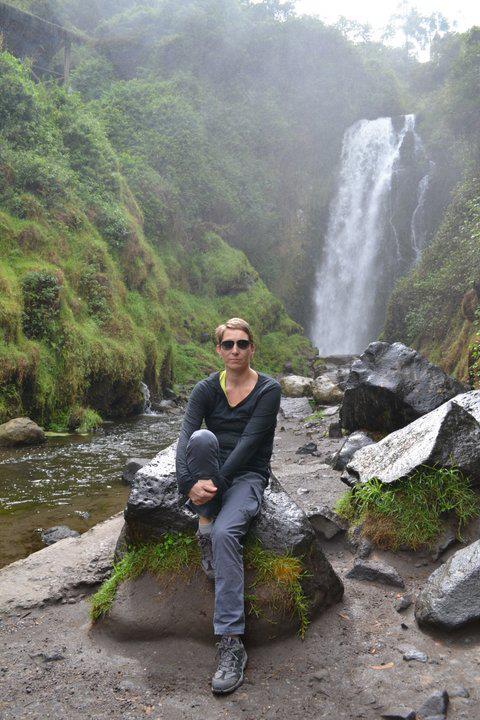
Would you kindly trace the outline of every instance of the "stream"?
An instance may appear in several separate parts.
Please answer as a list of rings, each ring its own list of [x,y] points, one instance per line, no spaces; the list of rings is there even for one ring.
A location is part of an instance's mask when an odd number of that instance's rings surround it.
[[[75,435],[52,437],[42,446],[13,449],[0,449],[0,568],[43,547],[41,531],[53,526],[64,524],[81,533],[101,521],[122,510],[129,494],[129,487],[122,482],[121,475],[126,462],[131,457],[150,458],[177,438],[182,414],[143,415],[127,421],[104,424],[100,430],[87,436]]]

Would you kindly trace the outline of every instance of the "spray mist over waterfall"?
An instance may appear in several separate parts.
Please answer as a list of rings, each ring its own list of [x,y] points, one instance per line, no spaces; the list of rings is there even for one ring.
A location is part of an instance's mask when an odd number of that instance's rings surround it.
[[[387,301],[396,280],[408,271],[418,259],[426,241],[424,222],[424,207],[428,186],[430,166],[415,128],[415,115],[406,115],[396,122],[389,118],[359,121],[346,130],[343,142],[338,188],[330,207],[329,222],[322,256],[316,277],[315,300],[315,317],[312,330],[313,339],[322,355],[360,352],[377,337],[383,325]]]

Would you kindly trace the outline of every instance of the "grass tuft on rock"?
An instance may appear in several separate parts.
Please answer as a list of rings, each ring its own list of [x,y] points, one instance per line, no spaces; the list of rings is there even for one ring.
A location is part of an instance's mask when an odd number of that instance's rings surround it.
[[[257,540],[256,542],[248,543],[245,548],[245,565],[253,569],[256,576],[255,580],[250,587],[250,592],[247,596],[251,606],[251,610],[254,614],[261,615],[261,611],[256,601],[255,592],[255,586],[262,583],[273,584],[275,601],[285,610],[297,615],[300,624],[299,629],[299,635],[303,640],[309,624],[308,612],[309,606],[308,600],[302,588],[301,580],[307,576],[307,572],[304,567],[300,558],[290,555],[278,555],[263,548]]]
[[[470,519],[480,514],[480,500],[470,486],[469,480],[457,469],[423,467],[409,477],[394,484],[383,484],[378,478],[372,478],[367,483],[357,485],[340,498],[335,508],[340,517],[355,525],[362,525],[362,533],[381,548],[395,550],[402,546],[407,546],[415,550],[421,547],[431,547],[440,534],[446,514],[454,513],[458,522],[457,537],[461,540],[461,530]]]
[[[107,615],[113,605],[119,586],[127,580],[133,580],[147,572],[157,578],[174,573],[192,572],[200,566],[200,555],[198,545],[193,536],[180,533],[167,533],[161,542],[154,545],[143,545],[129,551],[114,567],[111,575],[91,598],[90,618],[95,622]],[[275,606],[296,614],[299,620],[299,635],[303,639],[309,623],[308,616],[308,600],[302,588],[301,580],[308,575],[300,558],[289,555],[278,555],[263,548],[258,541],[247,544],[245,548],[245,566],[254,570],[255,578],[245,597],[249,603],[251,611],[258,616],[262,615],[262,609],[255,593],[255,588],[259,585],[267,584],[272,586]]]
[[[173,572],[179,573],[190,569],[199,564],[200,560],[199,549],[194,537],[190,535],[167,533],[161,542],[154,545],[144,545],[133,549],[126,553],[122,559],[114,565],[111,577],[105,580],[97,592],[92,596],[90,613],[91,619],[95,622],[107,614],[113,605],[119,585],[127,580],[134,580],[144,573],[147,572],[158,578],[165,574]]]

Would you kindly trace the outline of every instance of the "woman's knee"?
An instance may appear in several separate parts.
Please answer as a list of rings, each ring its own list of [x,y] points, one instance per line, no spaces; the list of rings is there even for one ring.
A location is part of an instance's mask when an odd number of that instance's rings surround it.
[[[187,449],[191,449],[193,447],[197,447],[203,450],[209,448],[218,449],[218,441],[215,435],[210,431],[206,429],[201,429],[193,432],[189,440],[187,445]]]

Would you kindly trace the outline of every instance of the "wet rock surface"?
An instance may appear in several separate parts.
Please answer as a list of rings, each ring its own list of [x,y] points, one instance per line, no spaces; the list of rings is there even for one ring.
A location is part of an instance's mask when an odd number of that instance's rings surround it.
[[[440,368],[430,363],[416,351],[400,343],[375,342],[370,344],[360,358],[353,363],[346,387],[341,413],[341,421],[344,428],[351,431],[362,429],[391,432],[430,412],[448,400],[466,390],[465,386],[444,373]]]
[[[332,458],[332,467],[336,470],[343,470],[352,459],[355,453],[361,448],[374,443],[374,442],[366,433],[358,431],[353,433],[347,437],[344,443],[336,455]]]
[[[355,560],[353,568],[347,572],[346,577],[358,580],[371,581],[375,581],[398,587],[405,587],[404,581],[395,568],[383,562],[359,558]]]
[[[303,419],[312,414],[312,408],[307,398],[306,397],[298,398],[281,397],[280,412],[281,417],[292,420],[299,419]]]
[[[479,638],[467,628],[453,633],[422,633],[415,622],[412,606],[399,615],[393,606],[400,590],[387,585],[346,579],[343,602],[331,606],[310,624],[304,643],[292,635],[272,644],[248,647],[249,658],[244,685],[232,695],[212,700],[209,682],[216,662],[213,636],[209,645],[192,639],[171,638],[119,641],[109,636],[89,632],[88,600],[10,613],[0,621],[0,714],[3,720],[15,720],[24,716],[38,720],[51,717],[136,720],[149,716],[157,720],[196,720],[204,716],[214,720],[304,720],[308,718],[333,718],[337,720],[377,720],[393,708],[418,709],[435,690],[449,689],[448,720],[478,720]],[[303,509],[324,504],[333,509],[336,500],[346,491],[339,474],[318,457],[294,455],[299,446],[310,441],[317,443],[320,456],[335,453],[342,441],[328,436],[328,420],[315,423],[283,419],[279,425],[273,459],[274,472],[285,489]],[[375,551],[387,564],[393,564],[405,581],[407,591],[416,596],[437,564],[426,554]],[[53,553],[76,572],[77,563],[70,549],[85,541],[86,533],[78,539],[66,540],[28,558],[37,565],[29,571],[29,581],[19,587],[23,571],[18,566],[9,576],[8,584],[13,595],[35,591],[46,568],[34,556]],[[352,564],[355,550],[345,535],[339,532],[330,541],[322,540],[322,548],[338,575],[343,578]],[[402,643],[421,649],[430,659],[425,663],[404,661],[398,649]],[[65,659],[56,663],[29,656],[39,652],[46,652],[59,647]],[[118,517],[116,529],[109,532],[111,553],[123,519]],[[0,573],[0,599],[6,587],[6,576]],[[307,495],[296,495],[299,486],[310,490]],[[93,553],[103,541],[97,539],[92,545]],[[454,695],[456,685],[468,693]],[[75,592],[86,592],[81,585]]]
[[[330,604],[340,599],[343,592],[343,586],[326,559],[318,543],[314,530],[305,513],[285,492],[276,478],[272,476],[270,483],[265,492],[260,512],[253,522],[249,531],[249,537],[259,540],[265,549],[278,553],[290,553],[302,557],[309,573],[309,580],[304,587],[314,612],[322,610]],[[124,548],[139,543],[150,543],[161,539],[164,533],[170,531],[193,531],[197,524],[196,518],[179,502],[175,472],[175,444],[161,452],[148,464],[137,472],[132,490],[125,511],[125,529],[120,536],[116,551],[119,556]],[[181,635],[187,629],[180,621],[180,612],[175,625],[171,616],[162,614],[164,624],[160,624],[159,634],[165,633],[167,627]],[[272,628],[273,618],[259,620],[255,629],[256,636],[264,639],[274,634]],[[201,634],[211,627],[211,612],[207,622],[199,624]],[[133,602],[130,596],[125,602],[131,608]],[[290,623],[283,623],[286,629],[290,629]],[[135,594],[135,588],[131,582],[131,592]],[[205,619],[205,610],[198,613]]]
[[[26,445],[38,445],[46,442],[46,436],[42,428],[39,426],[28,417],[15,418],[7,422],[0,425],[0,447],[14,447]]]
[[[64,525],[52,527],[42,532],[41,535],[42,542],[47,546],[51,545],[61,540],[72,537],[79,537],[80,533]]]
[[[449,696],[447,690],[441,690],[433,693],[420,707],[417,712],[419,720],[427,720],[428,718],[439,717],[445,717],[449,703]]]
[[[409,475],[422,466],[456,467],[476,481],[480,480],[480,390],[461,394],[403,428],[388,435],[377,443],[361,448],[347,465],[342,477],[346,484],[353,485],[359,482],[365,482],[374,476],[384,483],[394,482]]]
[[[420,624],[426,624],[449,630],[458,628],[474,620],[480,619],[480,594],[478,590],[480,586],[480,540],[456,552],[447,562],[432,573],[418,597],[415,606],[415,617]]]
[[[123,471],[122,476],[122,481],[127,485],[132,486],[135,475],[141,467],[149,463],[149,458],[130,458],[127,462]]]

